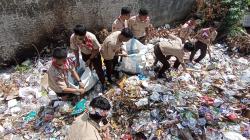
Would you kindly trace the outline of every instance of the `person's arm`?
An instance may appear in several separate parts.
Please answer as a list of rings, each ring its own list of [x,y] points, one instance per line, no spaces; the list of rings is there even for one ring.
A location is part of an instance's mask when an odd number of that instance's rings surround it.
[[[82,83],[80,78],[78,74],[75,69],[73,69],[69,72],[71,72],[71,74],[75,80],[79,83],[79,87],[82,88],[84,88],[85,85]]]
[[[67,94],[72,93],[73,94],[78,93],[83,94],[84,93],[84,89],[68,88],[64,88],[63,91],[63,93]]]
[[[87,65],[89,65],[91,61],[91,59],[95,58],[95,57],[99,52],[99,48],[100,50],[101,46],[99,42],[95,36],[92,37],[93,46],[94,46],[92,50],[91,55],[87,61],[86,62]]]
[[[79,49],[75,43],[73,37],[71,37],[70,40],[70,51],[74,52],[76,59],[76,67],[80,66],[79,53]]]

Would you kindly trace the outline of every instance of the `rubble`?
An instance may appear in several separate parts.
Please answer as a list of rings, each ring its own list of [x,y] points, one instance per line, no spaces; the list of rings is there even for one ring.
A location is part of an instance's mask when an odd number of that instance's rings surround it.
[[[250,126],[249,121],[250,105],[249,58],[236,56],[230,57],[224,53],[226,52],[225,46],[217,44],[214,47],[212,56],[216,59],[211,66],[208,56],[201,62],[202,64],[190,66],[187,72],[183,72],[182,69],[175,71],[172,70],[168,75],[172,79],[155,79],[155,74],[152,65],[154,61],[153,50],[153,45],[148,43],[147,47],[145,68],[137,75],[123,75],[117,86],[113,86],[105,95],[112,103],[112,113],[109,119],[112,126],[112,136],[116,139],[131,139],[134,137],[145,137],[149,139],[162,139],[166,140],[175,139],[209,139],[214,140],[222,137],[227,138],[233,138],[250,139]],[[11,73],[1,73],[0,76],[0,114],[0,138],[7,139],[63,139],[67,130],[73,121],[75,117],[84,112],[90,99],[98,95],[101,91],[100,82],[92,89],[88,91],[88,96],[74,105],[68,102],[57,100],[55,93],[47,88],[42,80],[44,73],[48,68],[50,59],[38,60],[35,64],[31,63],[24,64],[27,66],[26,71],[14,71]]]

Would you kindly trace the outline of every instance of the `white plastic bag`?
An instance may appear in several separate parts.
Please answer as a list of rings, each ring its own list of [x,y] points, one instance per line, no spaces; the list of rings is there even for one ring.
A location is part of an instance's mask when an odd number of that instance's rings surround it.
[[[96,73],[92,73],[94,72],[90,70],[89,67],[86,67],[86,68],[82,76],[81,77],[82,82],[85,86],[84,89],[85,87],[85,91],[89,91],[92,87],[95,87],[93,86],[97,83],[98,79]]]
[[[134,39],[130,39],[123,47],[123,49],[128,53],[128,57],[123,57],[122,64],[121,62],[121,67],[122,71],[127,72],[132,74],[136,74],[141,73],[143,72],[146,64],[146,59],[145,55],[147,52],[147,47],[138,41],[139,40]]]
[[[85,85],[84,90],[85,88],[85,92],[89,91],[90,89],[94,87],[98,80],[97,75],[90,70],[89,67],[86,67],[86,68],[83,74],[80,79],[81,79],[82,83]],[[69,83],[70,87],[75,88],[79,88],[79,86],[76,86],[72,83],[74,82],[69,79]]]
[[[130,55],[128,57],[124,57],[122,61],[121,66],[122,71],[127,72],[132,74],[136,74],[141,73],[143,72],[146,64],[146,60],[145,55],[137,54],[134,54]]]

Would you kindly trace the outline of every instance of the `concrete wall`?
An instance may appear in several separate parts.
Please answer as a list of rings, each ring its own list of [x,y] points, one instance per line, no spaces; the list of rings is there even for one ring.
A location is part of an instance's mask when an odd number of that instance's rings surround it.
[[[68,39],[71,30],[75,24],[84,24],[90,30],[97,30],[102,27],[110,27],[114,19],[119,15],[120,9],[123,6],[131,6],[134,15],[141,6],[149,9],[152,22],[155,26],[163,25],[166,23],[184,18],[190,11],[196,0],[1,0],[0,3],[0,66],[12,63],[16,61],[21,61],[28,57],[36,55],[36,47],[39,51],[46,46],[58,46],[68,44]]]

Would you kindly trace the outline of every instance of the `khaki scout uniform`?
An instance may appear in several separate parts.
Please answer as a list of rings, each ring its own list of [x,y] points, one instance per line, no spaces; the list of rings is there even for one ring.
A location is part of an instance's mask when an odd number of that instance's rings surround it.
[[[128,21],[128,28],[130,28],[136,38],[140,38],[144,36],[145,36],[145,30],[148,26],[149,28],[150,22],[149,16],[146,21],[141,21],[138,16],[139,15],[131,17]]]
[[[127,20],[123,21],[119,18],[121,17],[119,17],[113,22],[112,27],[112,32],[118,31],[122,31],[123,28],[127,28],[128,27],[127,23],[128,25]]]
[[[121,31],[116,31],[109,35],[104,41],[102,46],[101,53],[104,59],[105,67],[106,65],[107,75],[108,79],[111,80],[111,75],[112,75],[114,70],[114,66],[118,63],[118,56],[115,56],[117,52],[119,52],[121,48],[122,43],[123,42],[119,41],[119,36],[121,33]]]
[[[51,65],[48,71],[48,82],[49,86],[54,92],[58,93],[62,93],[64,89],[69,87],[68,78],[68,72],[73,70],[74,68],[72,65],[70,66],[69,67],[67,70],[62,70],[64,69],[57,68],[53,65]]]
[[[76,119],[73,123],[68,132],[66,138],[66,140],[102,140],[102,139],[99,132],[100,132],[100,127],[97,123],[90,119],[87,113],[85,113],[80,116],[76,118]]]
[[[122,44],[123,43],[119,41],[118,37],[121,33],[121,31],[118,31],[111,33],[104,41],[102,45],[101,52],[102,55],[105,60],[109,60],[113,59],[117,51],[118,52],[120,49]]]
[[[171,35],[170,36],[171,39],[167,40],[169,41],[162,41],[155,45],[154,49],[154,53],[156,57],[156,60],[161,62],[163,65],[159,72],[159,76],[160,75],[164,74],[165,71],[170,68],[170,63],[167,61],[173,56],[177,58],[177,60],[175,62],[173,67],[177,69],[181,63],[184,63],[184,59],[183,58],[185,53],[183,48],[182,41],[181,39],[175,36]]]
[[[92,50],[91,48],[86,47],[86,44],[83,44],[82,41],[78,41],[76,38],[75,34],[72,34],[70,38],[70,49],[74,51],[78,51],[80,49],[81,52],[87,55],[91,54]],[[92,40],[93,44],[93,49],[95,49],[95,50],[100,48],[101,46],[99,42],[94,34],[89,32],[86,32],[86,36],[90,39]]]
[[[86,32],[86,37],[90,40],[93,47],[91,49],[87,44],[83,44],[83,41],[77,39],[75,34],[72,34],[71,38],[70,39],[70,49],[74,51],[75,53],[79,53],[78,50],[82,51],[81,52],[83,61],[85,61],[89,60],[90,57],[93,50],[98,50],[102,47],[101,46],[99,42],[94,34],[89,32]],[[105,82],[105,78],[104,73],[102,68],[102,64],[101,57],[100,53],[96,53],[98,54],[94,57],[96,58],[91,59],[91,63],[96,71],[96,72],[101,83],[104,84]],[[87,43],[86,41],[85,43]]]

